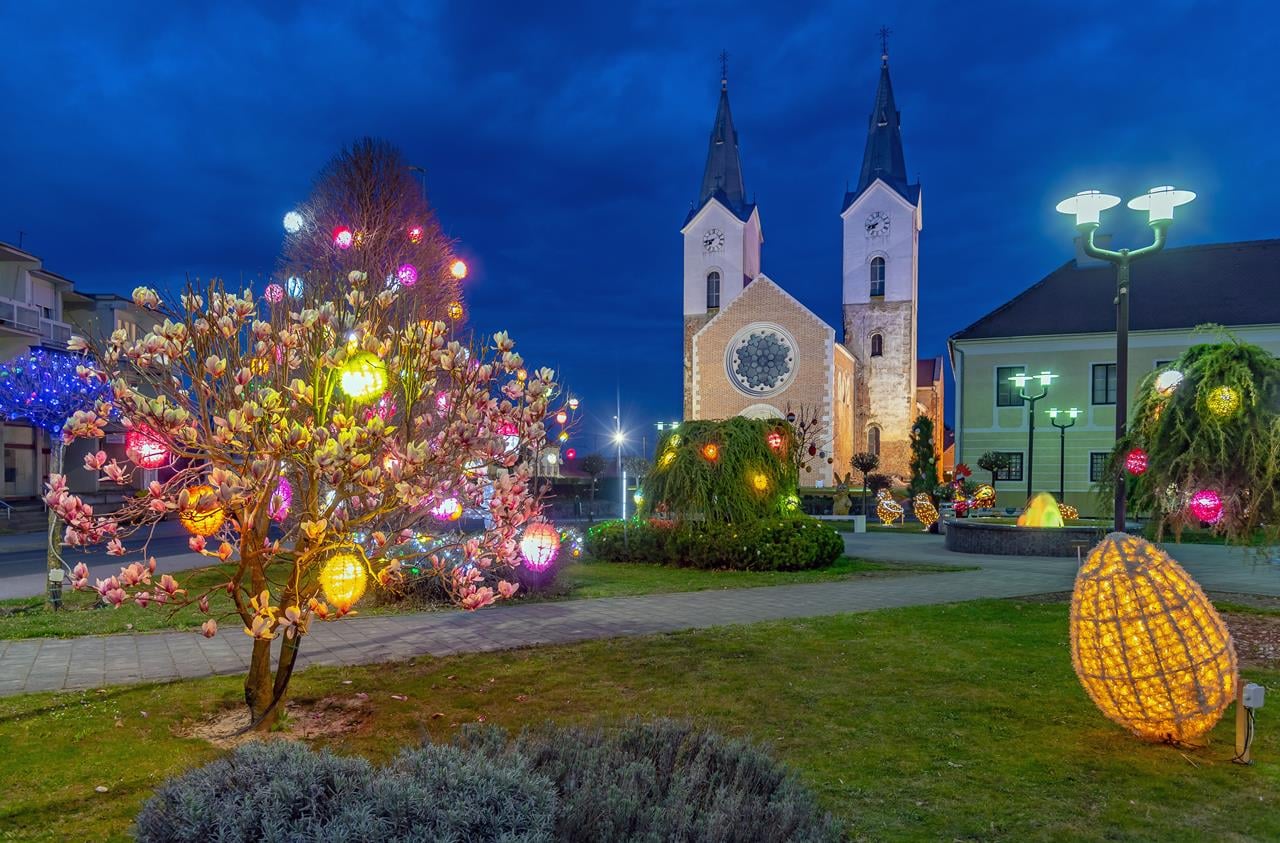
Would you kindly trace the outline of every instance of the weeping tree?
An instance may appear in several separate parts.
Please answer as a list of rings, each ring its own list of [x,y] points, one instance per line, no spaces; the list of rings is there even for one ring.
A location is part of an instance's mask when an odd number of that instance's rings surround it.
[[[938,483],[937,456],[934,445],[934,423],[928,416],[920,414],[913,424],[910,433],[910,441],[911,457],[909,467],[911,476],[908,486],[908,495],[913,498],[917,494],[922,492],[932,495]]]
[[[1259,528],[1268,530],[1271,543],[1280,538],[1280,362],[1261,347],[1234,341],[1192,346],[1170,365],[1147,376],[1137,392],[1130,431],[1116,445],[1099,496],[1108,502],[1114,493],[1114,485],[1123,470],[1131,507],[1157,518],[1157,539],[1169,528],[1177,538],[1186,526],[1206,523],[1233,542],[1249,543]]]
[[[78,412],[92,410],[101,403],[105,428],[106,406],[109,390],[100,378],[81,376],[91,370],[91,361],[84,354],[35,348],[0,367],[0,410],[8,420],[25,422],[45,432],[49,436],[50,458],[49,475],[62,475],[65,448],[71,439],[64,439],[64,425]],[[60,572],[66,567],[61,555],[57,531],[59,519],[55,509],[48,510],[47,562],[50,572]],[[47,598],[51,607],[58,608],[61,603],[61,578],[51,574],[47,580]]]
[[[793,452],[801,445],[791,425],[777,419],[766,420],[737,417],[724,421],[685,421],[678,430],[665,434],[658,444],[656,462],[647,477],[643,514],[664,513],[678,522],[697,521],[739,523],[795,511],[799,507],[796,492],[799,476]]]

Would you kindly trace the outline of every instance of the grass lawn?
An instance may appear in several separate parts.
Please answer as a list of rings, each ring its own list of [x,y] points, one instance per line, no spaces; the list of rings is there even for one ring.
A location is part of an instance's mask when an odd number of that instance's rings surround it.
[[[924,607],[359,668],[313,668],[294,677],[293,697],[302,703],[330,697],[358,701],[365,720],[324,744],[381,760],[424,736],[447,741],[460,724],[481,720],[512,728],[549,719],[577,723],[614,722],[629,715],[686,717],[764,743],[799,772],[854,838],[948,840],[1280,839],[1280,736],[1262,712],[1253,768],[1232,765],[1231,717],[1218,727],[1208,748],[1196,752],[1139,743],[1102,718],[1079,687],[1068,658],[1067,607],[1061,604],[983,601],[942,607]],[[165,777],[219,755],[219,749],[175,732],[212,712],[240,704],[238,679],[218,678],[169,684],[0,699],[0,839],[124,839],[139,805]],[[1280,672],[1252,670],[1245,677],[1276,687]]]
[[[966,568],[941,565],[874,562],[843,557],[827,569],[793,572],[710,571],[633,563],[609,563],[585,560],[572,562],[564,568],[551,591],[529,598],[538,600],[575,599],[761,586],[959,570]],[[119,609],[96,608],[97,592],[74,592],[67,589],[64,602],[69,608],[55,613],[45,609],[42,598],[0,600],[0,640],[48,636],[65,637],[170,628],[197,628],[206,618],[193,605],[176,611],[154,606],[144,609],[132,603]],[[181,586],[197,594],[213,585],[225,582],[230,574],[229,566],[215,566],[174,573]],[[384,614],[441,609],[440,605],[406,602],[380,604],[367,598],[358,608],[362,614]],[[231,602],[220,590],[211,595],[211,611],[222,622],[223,614],[230,611]]]

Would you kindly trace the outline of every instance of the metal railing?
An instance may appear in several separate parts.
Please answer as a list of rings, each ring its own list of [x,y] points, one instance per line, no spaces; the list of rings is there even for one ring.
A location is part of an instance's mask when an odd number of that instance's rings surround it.
[[[40,332],[43,339],[50,344],[65,348],[72,334],[71,326],[65,323],[41,317],[40,322]]]
[[[0,325],[6,325],[35,334],[39,334],[41,330],[42,312],[39,308],[5,297],[0,297]]]

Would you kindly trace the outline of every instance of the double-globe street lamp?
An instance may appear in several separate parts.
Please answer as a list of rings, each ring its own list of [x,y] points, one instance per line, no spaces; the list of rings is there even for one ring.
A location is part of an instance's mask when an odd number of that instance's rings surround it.
[[[1155,232],[1151,245],[1134,250],[1124,249],[1116,251],[1100,248],[1094,242],[1095,231],[1100,227],[1100,213],[1120,203],[1120,198],[1092,190],[1083,191],[1059,203],[1055,208],[1058,212],[1074,216],[1085,255],[1113,263],[1116,267],[1117,292],[1115,297],[1117,346],[1117,396],[1115,416],[1115,428],[1117,442],[1125,435],[1127,419],[1127,372],[1130,265],[1132,261],[1164,249],[1167,237],[1167,231],[1173,220],[1174,208],[1191,202],[1195,197],[1195,193],[1165,185],[1150,189],[1147,193],[1131,199],[1127,204],[1130,209],[1149,212],[1149,227]],[[1118,460],[1115,482],[1114,531],[1124,532],[1126,525],[1126,491],[1123,467]]]
[[[1065,497],[1065,434],[1067,429],[1074,426],[1076,418],[1083,413],[1080,409],[1073,407],[1063,411],[1053,407],[1046,411],[1052,425],[1060,431],[1060,469],[1059,502],[1063,502]],[[1058,418],[1060,414],[1064,415],[1070,420],[1064,423],[1059,423]]]
[[[1035,419],[1035,403],[1047,395],[1049,384],[1058,376],[1047,371],[1043,371],[1036,375],[1018,374],[1008,378],[1019,388],[1019,397],[1029,404],[1028,421],[1028,435],[1027,456],[1025,469],[1027,481],[1027,501],[1029,502],[1033,493],[1033,482],[1032,478]],[[1038,380],[1040,384],[1040,391],[1034,395],[1029,395],[1024,387],[1033,380]]]

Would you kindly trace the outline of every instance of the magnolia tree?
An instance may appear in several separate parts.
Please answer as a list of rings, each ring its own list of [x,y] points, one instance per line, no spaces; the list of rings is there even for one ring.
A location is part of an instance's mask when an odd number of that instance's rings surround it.
[[[158,454],[174,468],[170,479],[154,482],[112,515],[97,514],[67,490],[64,476],[51,475],[46,502],[67,524],[64,541],[71,546],[103,545],[112,556],[139,555],[116,575],[92,585],[107,604],[194,604],[211,615],[201,630],[210,637],[230,618],[252,641],[252,657],[244,687],[253,729],[266,730],[278,719],[302,640],[313,623],[348,616],[367,585],[395,586],[411,567],[433,572],[462,607],[475,610],[514,593],[514,584],[484,585],[486,571],[518,563],[521,532],[542,511],[522,456],[545,440],[544,420],[554,375],[548,368],[526,374],[511,338],[499,332],[486,344],[466,346],[451,340],[442,322],[400,322],[397,290],[356,269],[338,281],[309,283],[299,298],[263,299],[213,283],[201,292],[189,286],[176,308],[145,287],[134,290],[134,302],[156,313],[158,327],[134,342],[118,330],[101,345],[73,339],[94,361],[80,375],[110,383],[113,407],[128,430],[130,464],[111,460],[102,451],[86,456],[84,465],[107,482],[129,484],[135,464],[153,464]],[[146,553],[151,526],[174,513],[191,533],[190,548],[226,564],[228,580],[200,593],[187,590],[169,574],[156,577],[156,561]],[[425,533],[468,507],[485,509],[485,529],[478,534],[427,543]],[[65,437],[101,437],[110,407],[105,404],[75,413],[65,427]],[[87,568],[79,565],[72,583],[89,588]],[[278,665],[272,668],[272,642],[279,642]]]

